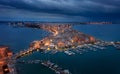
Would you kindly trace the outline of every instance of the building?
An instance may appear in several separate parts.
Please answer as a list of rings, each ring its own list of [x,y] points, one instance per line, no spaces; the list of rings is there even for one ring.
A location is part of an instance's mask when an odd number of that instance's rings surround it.
[[[7,46],[0,46],[0,59],[8,57],[11,57],[13,54],[9,49]]]
[[[10,59],[13,54],[9,49],[7,46],[0,46],[0,74],[6,74],[10,73],[10,68],[8,68],[8,61],[6,60]]]
[[[96,41],[94,37],[92,36],[89,37],[90,42],[95,42]]]
[[[63,41],[59,41],[57,45],[59,46],[57,47],[64,47],[65,45]]]

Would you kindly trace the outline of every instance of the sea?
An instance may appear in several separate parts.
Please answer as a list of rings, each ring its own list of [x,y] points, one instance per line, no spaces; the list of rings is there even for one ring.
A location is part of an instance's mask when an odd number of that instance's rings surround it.
[[[64,69],[69,69],[69,71],[73,74],[120,74],[120,50],[117,50],[116,48],[109,46],[111,47],[107,47],[107,49],[101,50],[84,52],[83,54],[76,54],[72,56],[69,56],[61,52],[54,54],[46,53],[46,54],[39,52],[34,52],[33,54],[25,56],[18,60],[26,60],[26,61],[30,60],[34,60],[38,59],[43,60],[49,60],[55,63]],[[40,29],[26,28],[15,27],[9,26],[6,24],[0,24],[0,45],[5,45],[9,46],[11,50],[15,53],[19,52],[28,48],[31,42],[35,40],[40,40],[49,35],[50,34],[46,31]],[[77,30],[86,34],[92,35],[93,36],[98,39],[100,39],[106,41],[120,41],[120,24],[103,24],[97,25],[99,24],[89,25],[91,24],[86,25],[78,24],[74,24],[73,29]],[[54,71],[53,71],[46,67],[40,64],[22,64],[16,63],[16,67],[18,71],[18,74],[55,74]]]

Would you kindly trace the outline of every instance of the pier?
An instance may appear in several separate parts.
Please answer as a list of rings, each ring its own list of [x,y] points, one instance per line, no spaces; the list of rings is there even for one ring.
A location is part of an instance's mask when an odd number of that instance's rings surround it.
[[[23,60],[21,61],[17,61],[17,63],[22,64],[40,64],[52,70],[57,74],[73,74],[67,69],[63,69],[56,64],[51,62],[50,60],[45,61],[41,60],[31,60],[27,61]]]

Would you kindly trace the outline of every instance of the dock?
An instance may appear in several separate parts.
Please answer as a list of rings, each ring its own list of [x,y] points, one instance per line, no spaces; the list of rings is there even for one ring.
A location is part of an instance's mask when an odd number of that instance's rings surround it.
[[[57,74],[73,74],[67,69],[63,69],[56,64],[51,62],[50,60],[45,61],[41,60],[31,60],[27,61],[23,60],[21,61],[17,61],[17,63],[22,64],[40,64],[52,70]]]

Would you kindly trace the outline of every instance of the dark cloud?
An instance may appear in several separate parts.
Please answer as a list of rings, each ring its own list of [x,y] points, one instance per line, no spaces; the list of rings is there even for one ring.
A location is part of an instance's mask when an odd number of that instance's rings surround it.
[[[23,10],[23,13],[25,9],[25,11],[29,11],[31,13],[45,13],[50,14],[54,15],[52,14],[57,14],[58,16],[60,15],[69,16],[67,17],[72,16],[89,17],[104,17],[115,18],[119,18],[120,16],[120,0],[0,0],[0,9],[7,10],[7,9],[11,9],[15,11],[16,10]],[[2,13],[3,15],[5,14],[0,12],[0,17]],[[6,14],[10,12],[5,12]],[[12,14],[11,12],[11,15],[14,15],[14,13]]]

